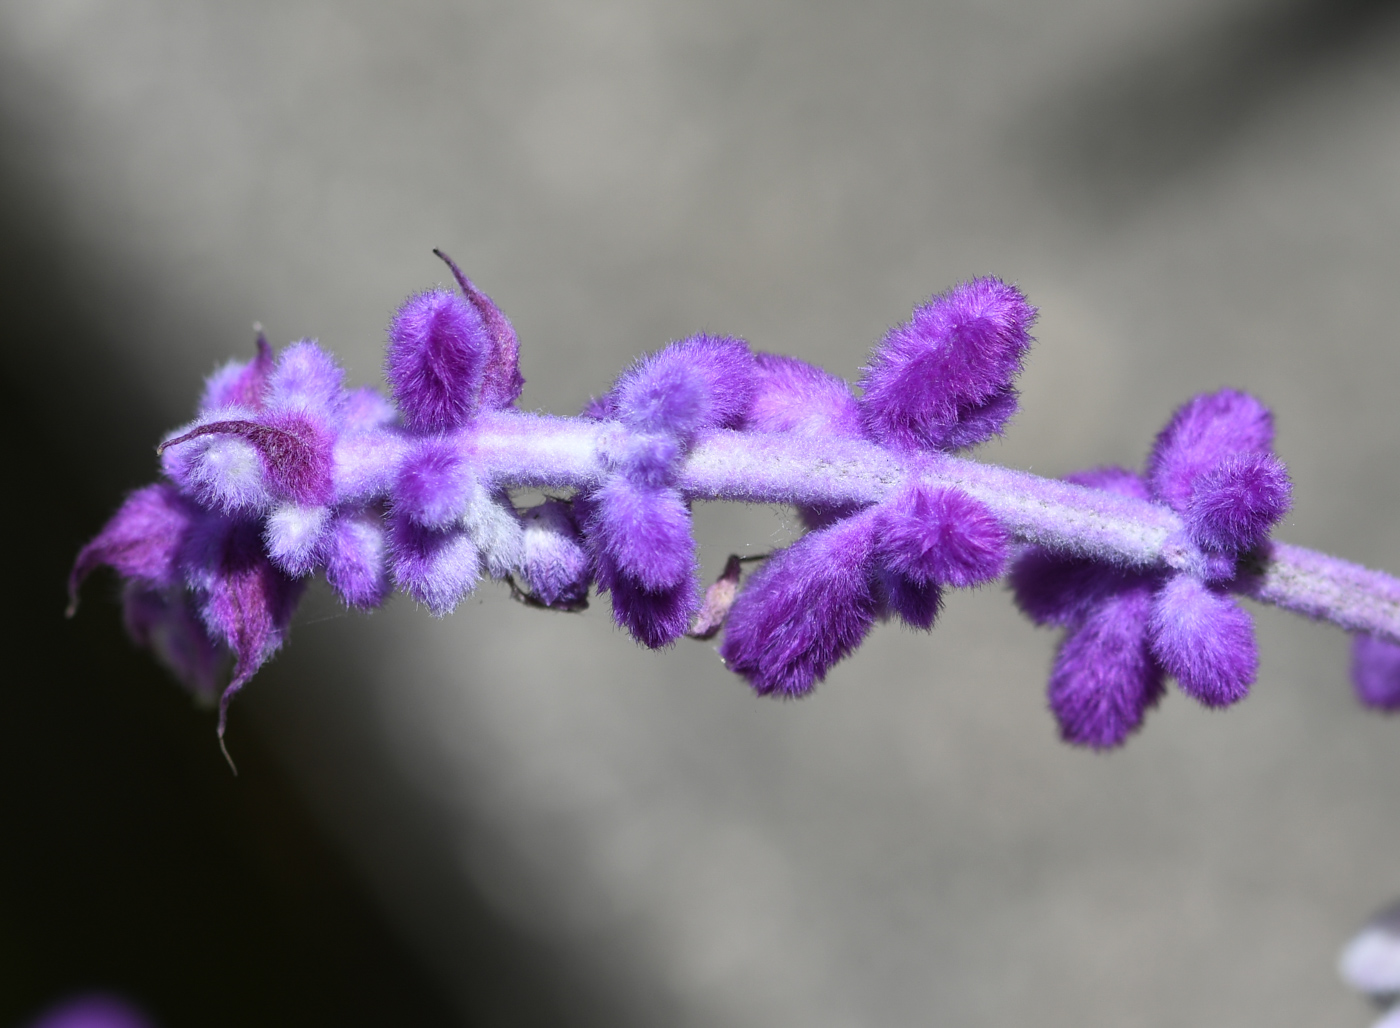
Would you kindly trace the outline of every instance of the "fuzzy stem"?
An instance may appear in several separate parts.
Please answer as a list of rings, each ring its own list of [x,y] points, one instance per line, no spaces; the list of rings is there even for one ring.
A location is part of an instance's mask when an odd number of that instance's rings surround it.
[[[899,454],[861,440],[718,431],[699,439],[677,471],[677,487],[689,499],[827,506],[875,503],[911,475],[931,484],[958,487],[985,504],[1015,540],[1055,551],[1134,567],[1192,569],[1202,556],[1185,538],[1183,521],[1169,507],[950,455],[922,453]],[[500,411],[482,415],[463,435],[475,468],[499,486],[590,487],[600,482],[610,471],[609,453],[621,452],[629,433],[621,424]],[[1231,585],[1232,590],[1267,603],[1400,644],[1400,580],[1338,559],[1281,543],[1269,543],[1250,558],[1250,566]]]

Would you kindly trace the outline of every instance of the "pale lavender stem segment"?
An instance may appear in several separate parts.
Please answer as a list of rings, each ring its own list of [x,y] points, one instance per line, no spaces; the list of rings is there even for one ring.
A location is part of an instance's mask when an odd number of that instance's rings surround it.
[[[1261,568],[1255,573],[1242,575],[1234,587],[1235,591],[1259,601],[1316,619],[1326,620],[1351,631],[1372,634],[1393,643],[1400,643],[1400,579],[1335,557],[1276,541],[1269,541],[1262,549]]]
[[[1198,557],[1184,535],[1184,519],[1164,505],[949,455],[910,454],[904,459],[866,440],[796,438],[786,435],[719,430],[699,439],[678,472],[678,489],[689,499],[792,504],[875,503],[912,475],[925,483],[958,487],[988,507],[1013,539],[1067,555],[1090,557],[1131,568],[1189,568]],[[1259,601],[1400,643],[1400,580],[1340,559],[1273,541],[1262,552],[1261,573],[1243,577],[1234,590]],[[493,481],[541,487],[590,487],[606,474],[603,454],[626,438],[626,430],[614,422],[590,422],[502,411],[482,415],[470,443],[479,469]]]

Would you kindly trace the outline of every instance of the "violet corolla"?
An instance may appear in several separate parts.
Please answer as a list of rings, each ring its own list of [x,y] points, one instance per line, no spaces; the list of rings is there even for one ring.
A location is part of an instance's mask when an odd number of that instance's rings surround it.
[[[1016,287],[987,276],[933,297],[875,347],[856,390],[839,378],[795,358],[754,352],[740,339],[697,334],[639,360],[575,419],[519,411],[518,341],[507,317],[448,260],[460,291],[434,289],[408,299],[391,321],[386,369],[393,405],[370,389],[348,389],[332,357],[308,340],[274,354],[260,335],[253,360],[229,365],[212,376],[195,419],[160,444],[164,480],[134,493],[75,561],[70,592],[101,564],[119,572],[129,630],[200,697],[220,697],[220,738],[230,699],[281,645],[303,586],[320,572],[348,606],[375,608],[396,586],[441,617],[489,576],[535,607],[582,610],[592,587],[609,594],[615,621],[649,648],[724,631],[719,655],[761,695],[804,696],[885,617],[927,631],[936,621],[945,589],[978,586],[1008,575],[1018,606],[1036,622],[1066,630],[1050,676],[1049,703],[1067,742],[1099,749],[1120,745],[1162,695],[1168,678],[1207,707],[1229,706],[1247,694],[1259,667],[1251,621],[1238,595],[1331,621],[1356,634],[1353,675],[1360,699],[1378,709],[1400,708],[1400,580],[1269,538],[1291,503],[1288,472],[1272,451],[1272,415],[1256,398],[1227,388],[1183,404],[1156,439],[1143,471],[1101,467],[1057,481],[969,460],[958,453],[1002,432],[1017,406],[1016,385],[1037,312]],[[703,498],[795,506],[808,532],[744,578],[737,558],[702,599],[689,505]],[[546,490],[544,503],[520,509],[511,491]]]

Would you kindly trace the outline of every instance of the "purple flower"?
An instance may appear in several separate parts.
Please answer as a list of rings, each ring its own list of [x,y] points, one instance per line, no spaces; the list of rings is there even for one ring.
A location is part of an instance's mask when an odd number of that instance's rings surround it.
[[[526,595],[543,606],[565,610],[580,610],[587,607],[587,594],[592,581],[589,559],[570,504],[557,499],[551,499],[522,513],[523,545],[522,583]]]
[[[202,506],[230,513],[261,514],[280,502],[308,507],[328,505],[334,500],[333,449],[344,423],[346,396],[341,369],[315,343],[304,341],[284,349],[255,406],[202,409],[196,423],[169,436],[158,448],[167,476]],[[251,367],[256,368],[263,359],[261,352]]]
[[[474,589],[480,576],[480,553],[470,534],[460,528],[443,530],[424,527],[406,516],[397,513],[391,520],[391,547],[394,579],[399,587],[439,617],[451,612],[459,601]]]
[[[640,432],[665,434],[687,444],[701,431],[722,427],[738,427],[747,413],[754,386],[754,359],[743,340],[698,334],[673,343],[639,360],[620,377],[609,394],[589,407],[595,417],[610,420],[615,419]]]
[[[478,492],[479,484],[464,454],[447,438],[435,436],[418,441],[402,460],[393,489],[394,510],[415,523],[429,528],[446,529],[465,514]]]
[[[483,369],[479,404],[486,409],[504,409],[510,407],[519,396],[525,382],[519,370],[519,343],[511,322],[487,295],[476,287],[451,258],[436,248],[433,253],[447,264],[468,302],[476,311],[480,318],[490,342]]]
[[[325,570],[327,581],[348,606],[365,608],[377,608],[387,599],[390,589],[387,561],[387,537],[382,509],[376,505],[366,508],[344,510],[337,513],[324,541]]]
[[[509,320],[461,271],[443,252],[434,252],[449,265],[462,290],[463,297],[438,288],[408,298],[390,322],[385,374],[408,429],[420,433],[449,431],[465,425],[481,410],[510,407],[524,386],[518,368],[518,341]]]
[[[882,610],[895,613],[914,628],[930,629],[941,605],[941,585],[971,586],[999,576],[1007,555],[1005,533],[981,504],[955,489],[929,489],[913,482],[881,504],[834,521],[773,556],[734,599],[720,653],[730,667],[748,679],[758,693],[800,696],[811,690],[835,663],[856,648]]]
[[[228,648],[234,659],[231,679],[220,698],[218,733],[222,737],[225,732],[229,702],[281,645],[296,605],[305,587],[305,581],[293,579],[272,563],[263,546],[257,521],[212,514],[197,519],[185,539],[179,559],[200,616],[211,637]]]
[[[1253,452],[1227,456],[1202,475],[1194,485],[1185,512],[1189,532],[1193,541],[1203,549],[1238,553],[1248,551],[1261,542],[1291,507],[1291,484],[1285,467],[1274,454]]]
[[[1000,577],[1008,557],[1006,533],[985,506],[959,490],[930,488],[920,483],[909,483],[880,506],[877,524],[876,558],[891,572],[918,585],[942,585],[963,588],[984,584]]]
[[[1048,701],[1064,741],[1096,749],[1115,748],[1140,727],[1147,710],[1156,705],[1163,694],[1162,672],[1149,649],[1146,625],[1151,610],[1153,581],[1141,576],[1126,576],[1117,580],[1099,578],[1103,592],[1096,603],[1086,606],[1061,645],[1055,659],[1048,686]]]
[[[774,555],[751,577],[730,610],[720,654],[730,669],[746,678],[760,695],[803,696],[822,680],[833,665],[853,651],[866,636],[878,612],[878,598],[871,578],[877,522],[873,511],[866,511],[806,536]]]
[[[743,340],[699,334],[674,343],[642,359],[620,377],[612,392],[611,409],[619,420],[634,430],[668,435],[687,445],[700,431],[723,427],[737,427],[747,414],[753,390],[753,357]]]
[[[697,566],[688,506],[675,490],[640,487],[621,475],[610,478],[585,504],[584,534],[593,556],[594,572],[600,589],[611,593],[615,621],[650,648],[658,648],[677,640],[688,628],[699,603],[696,581]]]
[[[654,490],[635,485],[626,478],[619,476],[611,479],[594,495],[589,531],[599,557],[610,561],[620,574],[633,580],[646,591],[659,591],[669,589],[689,579],[695,571],[695,546],[690,530],[690,511],[675,490]]]
[[[1185,513],[1200,478],[1226,459],[1242,454],[1268,454],[1273,442],[1273,421],[1270,411],[1255,398],[1239,391],[1224,388],[1216,393],[1197,396],[1180,407],[1157,437],[1148,460],[1146,476],[1154,496],[1180,513]]]
[[[1171,576],[1157,591],[1149,623],[1152,653],[1165,671],[1175,677],[1182,689],[1208,707],[1224,707],[1245,698],[1259,668],[1251,617],[1242,607],[1223,593],[1184,573]]]
[[[890,331],[874,352],[861,380],[864,393],[860,402],[867,430],[873,438],[911,449],[961,450],[1000,433],[1018,405],[1013,383],[1031,343],[1029,331],[1037,312],[1016,288],[988,276],[965,283],[915,309],[911,321]]]
[[[250,362],[231,361],[210,376],[199,405],[201,412],[227,407],[239,407],[257,409],[262,406],[274,365],[272,349],[262,330],[258,327],[255,341],[256,357]]]
[[[581,521],[599,589],[610,593],[615,621],[650,648],[668,645],[687,631],[699,606],[696,557],[688,503],[673,486],[676,468],[700,433],[742,426],[754,392],[754,358],[742,340],[699,334],[671,344],[635,363],[603,398],[590,402],[585,417],[620,423],[630,433],[610,447],[606,457],[612,472],[600,486],[584,498],[585,513]]]
[[[1171,571],[1131,571],[1094,560],[1058,558],[1033,549],[1022,556],[1011,576],[1019,606],[1040,623],[1065,625],[1069,630],[1051,675],[1050,701],[1065,739],[1098,748],[1120,744],[1160,695],[1162,674],[1172,675],[1184,691],[1208,707],[1224,707],[1244,699],[1257,674],[1258,658],[1251,617],[1226,593],[1239,577],[1240,560],[1260,546],[1290,505],[1290,484],[1284,465],[1269,451],[1273,439],[1272,415],[1257,399],[1232,389],[1196,397],[1179,408],[1155,441],[1144,478],[1122,469],[1105,469],[1070,477],[1076,483],[1166,505],[1183,518],[1183,529],[1166,537]]]
[[[476,308],[459,296],[443,290],[432,290],[410,297],[399,309],[390,326],[385,373],[408,428],[416,432],[445,431],[460,427],[474,416],[479,402],[487,363],[491,355],[491,340],[485,324]]]
[[[1149,648],[1149,620],[1160,575],[1127,569],[1086,558],[1066,558],[1032,547],[1015,562],[1010,578],[1017,605],[1037,623],[1061,626],[1068,630],[1057,652],[1048,686],[1048,702],[1064,741],[1100,750],[1117,746],[1142,725],[1146,712],[1159,701],[1163,692],[1161,668]],[[1069,475],[1069,481],[1135,499],[1145,499],[1148,491],[1142,479],[1130,470],[1108,467]]]

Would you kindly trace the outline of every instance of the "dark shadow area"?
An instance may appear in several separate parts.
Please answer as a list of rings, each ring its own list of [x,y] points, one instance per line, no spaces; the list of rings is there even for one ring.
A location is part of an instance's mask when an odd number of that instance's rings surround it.
[[[0,965],[0,1025],[20,1025],[40,1007],[81,989],[112,990],[146,1007],[162,1026],[453,1024],[453,1016],[428,979],[401,951],[256,737],[242,740],[243,777],[234,780],[213,743],[212,722],[122,633],[112,578],[95,577],[78,618],[65,622],[63,581],[77,546],[100,526],[124,491],[150,474],[154,411],[124,408],[121,376],[101,364],[101,330],[88,323],[59,263],[19,221],[12,191],[0,197],[0,307],[13,344],[28,350],[24,363],[5,362],[4,385],[8,470],[17,492],[7,505],[9,547],[5,615],[8,655],[0,723]]]
[[[1361,57],[1368,47],[1400,30],[1400,4],[1395,0],[1276,0],[1233,11],[1221,11],[1212,22],[1134,53],[1114,52],[1111,61],[1042,103],[1021,126],[1023,142],[1018,147],[1051,192],[1079,213],[1110,220],[1128,212],[1156,191],[1214,160],[1241,132],[1309,80]]]
[[[70,247],[49,230],[44,186],[0,160],[0,304],[9,339],[2,375],[9,498],[4,619],[7,651],[0,742],[0,1026],[22,1025],[44,1006],[82,990],[112,990],[145,1007],[163,1028],[269,1025],[448,1025],[462,1022],[429,974],[402,946],[255,732],[244,727],[236,741],[241,777],[232,777],[215,743],[212,719],[123,636],[114,578],[102,573],[89,582],[78,618],[64,620],[64,581],[76,550],[114,510],[125,491],[150,479],[156,467],[151,444],[167,426],[119,357],[123,341],[112,334],[120,315],[105,309]],[[479,1024],[546,1025],[578,1020],[560,1001],[554,967],[490,916],[482,902],[445,897],[457,905],[467,993],[481,996]]]

